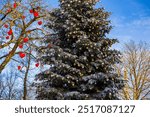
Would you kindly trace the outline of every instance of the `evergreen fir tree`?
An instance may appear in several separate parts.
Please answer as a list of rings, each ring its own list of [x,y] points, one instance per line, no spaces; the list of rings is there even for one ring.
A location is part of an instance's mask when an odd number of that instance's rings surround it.
[[[108,19],[109,13],[104,10],[104,8],[94,8],[98,0],[60,0],[60,8],[55,9],[50,12],[51,17],[48,22],[47,26],[52,32],[52,34],[45,37],[46,48],[40,48],[38,52],[42,54],[41,60],[45,65],[50,65],[49,69],[41,73],[36,76],[38,81],[36,84],[37,90],[37,99],[46,99],[51,100],[60,99],[64,100],[68,99],[89,99],[93,100],[112,99],[118,99],[118,92],[123,86],[123,81],[118,76],[113,67],[113,65],[120,62],[120,52],[116,50],[111,49],[112,45],[118,41],[115,39],[110,39],[105,36],[111,31],[110,21]]]

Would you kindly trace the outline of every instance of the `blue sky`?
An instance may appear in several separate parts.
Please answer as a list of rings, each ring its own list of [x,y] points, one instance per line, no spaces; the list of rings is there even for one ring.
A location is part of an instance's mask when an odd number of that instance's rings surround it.
[[[114,26],[112,31],[110,32],[110,36],[116,38],[116,36],[119,40],[120,41],[119,48],[121,48],[123,43],[127,42],[131,40],[134,40],[135,42],[144,41],[148,43],[150,43],[150,4],[149,0],[102,0],[102,6],[104,6],[106,10],[113,12],[110,18],[112,22],[113,27]]]
[[[121,48],[123,43],[125,43],[131,40],[134,40],[135,42],[144,41],[148,43],[150,43],[150,4],[149,0],[101,0],[101,2],[96,5],[98,6],[102,6],[108,11],[112,13],[110,19],[112,23],[113,28],[109,35],[109,36],[113,38],[117,38],[120,42],[121,43],[117,45],[117,48]],[[58,0],[44,0],[52,7],[58,7]]]

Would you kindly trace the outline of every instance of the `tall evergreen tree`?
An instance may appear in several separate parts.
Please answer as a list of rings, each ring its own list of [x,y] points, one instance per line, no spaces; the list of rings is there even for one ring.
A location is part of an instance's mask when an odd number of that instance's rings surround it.
[[[111,31],[110,21],[108,19],[109,13],[104,10],[104,8],[96,8],[94,7],[98,0],[60,0],[60,8],[54,9],[50,14],[51,17],[48,22],[47,26],[52,32],[52,34],[45,37],[46,48],[41,47],[38,52],[42,54],[40,60],[45,64],[50,65],[50,68],[36,76],[38,81],[36,84],[37,90],[37,99],[65,99],[95,99],[99,100],[104,99],[118,99],[118,92],[123,86],[123,82],[114,71],[113,65],[120,62],[120,55],[119,51],[110,49],[112,45],[118,41],[115,39],[110,39],[105,36]]]

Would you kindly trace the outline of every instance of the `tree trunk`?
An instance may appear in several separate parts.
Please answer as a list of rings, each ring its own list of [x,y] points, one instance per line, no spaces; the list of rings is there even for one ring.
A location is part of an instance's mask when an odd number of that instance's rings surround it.
[[[27,82],[28,74],[30,67],[31,59],[31,55],[30,57],[31,52],[31,50],[29,55],[28,56],[28,63],[25,75],[24,82],[24,89],[23,96],[23,100],[27,100]]]

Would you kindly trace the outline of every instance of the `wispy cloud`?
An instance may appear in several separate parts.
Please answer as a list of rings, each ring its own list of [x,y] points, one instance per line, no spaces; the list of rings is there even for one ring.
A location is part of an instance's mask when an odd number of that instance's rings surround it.
[[[141,26],[150,27],[150,17],[143,17],[145,18],[135,20],[134,22],[133,20],[133,25],[137,26]]]
[[[112,31],[111,31],[109,36],[113,38],[117,38],[118,39],[120,43],[115,45],[116,48],[118,49],[122,49],[123,44],[129,42],[131,40],[132,40],[136,42],[145,41],[143,42],[150,43],[150,17],[143,17],[139,18],[129,21],[125,20],[127,19],[123,17],[122,18],[118,17],[113,17],[115,18],[111,18],[113,27]]]

